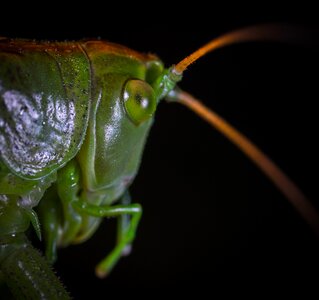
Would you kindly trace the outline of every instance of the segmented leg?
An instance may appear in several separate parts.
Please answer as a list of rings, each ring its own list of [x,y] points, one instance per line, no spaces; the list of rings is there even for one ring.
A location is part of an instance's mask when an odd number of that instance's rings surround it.
[[[82,218],[80,214],[74,210],[71,204],[72,201],[78,201],[78,193],[80,189],[79,185],[80,183],[80,173],[78,164],[75,160],[71,160],[65,167],[58,171],[56,184],[47,191],[40,203],[39,207],[39,211],[43,228],[46,247],[46,256],[52,264],[56,259],[57,245],[66,246],[73,242],[74,238],[78,233],[81,226]]]
[[[43,233],[45,245],[45,255],[47,259],[50,263],[54,263],[57,258],[57,244],[59,237],[59,230],[61,226],[61,209],[60,204],[57,198],[56,187],[55,185],[47,190],[43,198],[40,202],[37,208]]]
[[[57,189],[60,200],[62,204],[63,216],[63,225],[62,236],[59,242],[59,245],[66,246],[73,242],[76,236],[80,229],[82,221],[82,217],[79,213],[75,211],[70,202],[78,201],[78,195],[80,188],[80,170],[76,160],[73,159],[63,168],[58,172],[57,183]]]
[[[18,233],[15,235],[9,235],[5,237],[1,236],[0,251],[0,271],[7,286],[9,288],[15,299],[39,299],[66,300],[70,298],[63,286],[52,270],[45,259],[41,256],[39,252],[31,246],[24,234]],[[1,294],[0,298],[3,299],[4,295]]]
[[[118,216],[117,225],[117,243],[120,243],[125,233],[128,229],[130,225],[130,215],[126,214],[125,214]],[[122,205],[127,205],[131,204],[131,198],[129,193],[127,192],[126,192],[121,199],[121,201],[120,201]],[[130,254],[132,246],[130,245],[132,244],[127,244],[125,248],[124,248],[122,252],[122,256],[126,256]]]
[[[77,201],[72,203],[72,204],[76,210],[82,213],[85,213],[91,216],[100,217],[119,217],[119,225],[118,240],[116,245],[112,252],[105,257],[96,267],[96,272],[97,276],[101,277],[105,277],[111,271],[114,266],[118,261],[129,245],[133,242],[137,228],[139,222],[142,214],[142,207],[138,204],[123,204],[111,206],[100,206],[92,205],[82,201]],[[129,196],[125,195],[122,199],[124,202],[129,200]],[[131,217],[128,223],[128,216],[132,216]]]

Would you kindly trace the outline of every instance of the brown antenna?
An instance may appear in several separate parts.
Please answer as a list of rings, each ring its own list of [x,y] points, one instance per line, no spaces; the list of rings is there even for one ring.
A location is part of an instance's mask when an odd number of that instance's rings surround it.
[[[302,28],[289,25],[271,24],[262,24],[264,25],[259,25],[247,27],[230,32],[223,35],[211,41],[194,52],[175,65],[173,72],[177,74],[182,74],[190,64],[194,63],[197,60],[208,53],[220,48],[230,45],[238,43],[253,41],[274,41],[279,42],[305,44],[309,42],[307,38],[309,34],[309,32]]]
[[[167,99],[173,101],[183,104],[192,110],[225,136],[243,152],[274,184],[286,197],[316,233],[319,237],[319,216],[315,208],[291,179],[265,154],[245,136],[233,127],[226,121],[204,105],[198,100],[186,92],[175,89],[168,94]],[[285,25],[256,25],[231,32],[213,40],[182,60],[176,65],[171,68],[170,79],[175,82],[181,79],[182,74],[190,64],[194,63],[199,58],[212,51],[225,46],[237,43],[251,41],[272,41],[305,44],[309,43],[308,32],[301,28]]]

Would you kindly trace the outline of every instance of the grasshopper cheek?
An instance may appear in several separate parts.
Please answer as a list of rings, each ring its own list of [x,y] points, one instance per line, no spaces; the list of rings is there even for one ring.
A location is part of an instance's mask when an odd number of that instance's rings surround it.
[[[149,84],[144,81],[137,79],[131,79],[126,82],[123,93],[122,97],[124,102],[125,109],[129,118],[135,125],[139,125],[152,117],[156,109],[156,102],[157,104],[155,93],[153,89]]]

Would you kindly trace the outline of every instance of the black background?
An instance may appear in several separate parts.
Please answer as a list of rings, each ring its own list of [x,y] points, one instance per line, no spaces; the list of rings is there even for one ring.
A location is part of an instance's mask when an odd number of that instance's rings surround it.
[[[223,291],[233,290],[246,294],[258,286],[259,292],[281,290],[312,289],[318,284],[319,250],[318,240],[308,226],[288,202],[244,155],[217,132],[184,107],[163,102],[158,109],[155,123],[150,134],[139,173],[131,188],[133,200],[142,204],[144,211],[132,254],[121,261],[108,279],[100,280],[94,276],[94,266],[114,245],[116,220],[106,220],[92,239],[84,244],[61,250],[55,269],[75,299],[106,298],[111,294],[123,294],[127,291],[152,296],[154,291],[162,291],[171,288],[201,293],[208,289],[212,294],[223,285]],[[208,55],[188,69],[180,86],[200,99],[228,120],[251,139],[283,168],[318,208],[317,172],[318,168],[318,147],[315,143],[317,134],[318,69],[319,65],[318,28],[316,11],[304,4],[292,10],[291,4],[280,8],[276,5],[221,7],[216,4],[172,10],[167,4],[157,2],[132,9],[125,4],[113,10],[95,6],[76,12],[65,11],[60,7],[49,16],[45,13],[30,15],[18,24],[11,19],[2,25],[0,34],[4,36],[43,39],[60,39],[101,38],[128,46],[139,51],[156,53],[169,66],[220,34],[247,25],[269,22],[284,22],[307,27],[313,36],[313,45],[309,47],[267,43],[251,43],[229,47]]]

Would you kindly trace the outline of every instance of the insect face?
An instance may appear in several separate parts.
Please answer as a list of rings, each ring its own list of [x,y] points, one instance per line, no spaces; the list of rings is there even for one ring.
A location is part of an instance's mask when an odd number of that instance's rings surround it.
[[[122,194],[137,172],[147,136],[152,123],[158,100],[158,91],[163,72],[163,66],[161,62],[153,57],[147,56],[144,61],[140,59],[136,60],[123,55],[104,54],[106,53],[97,54],[93,53],[91,59],[94,70],[91,108],[89,125],[84,142],[78,155],[79,161],[84,175],[85,184],[90,191],[116,188],[118,194]],[[112,65],[110,65],[110,59],[112,55]]]

